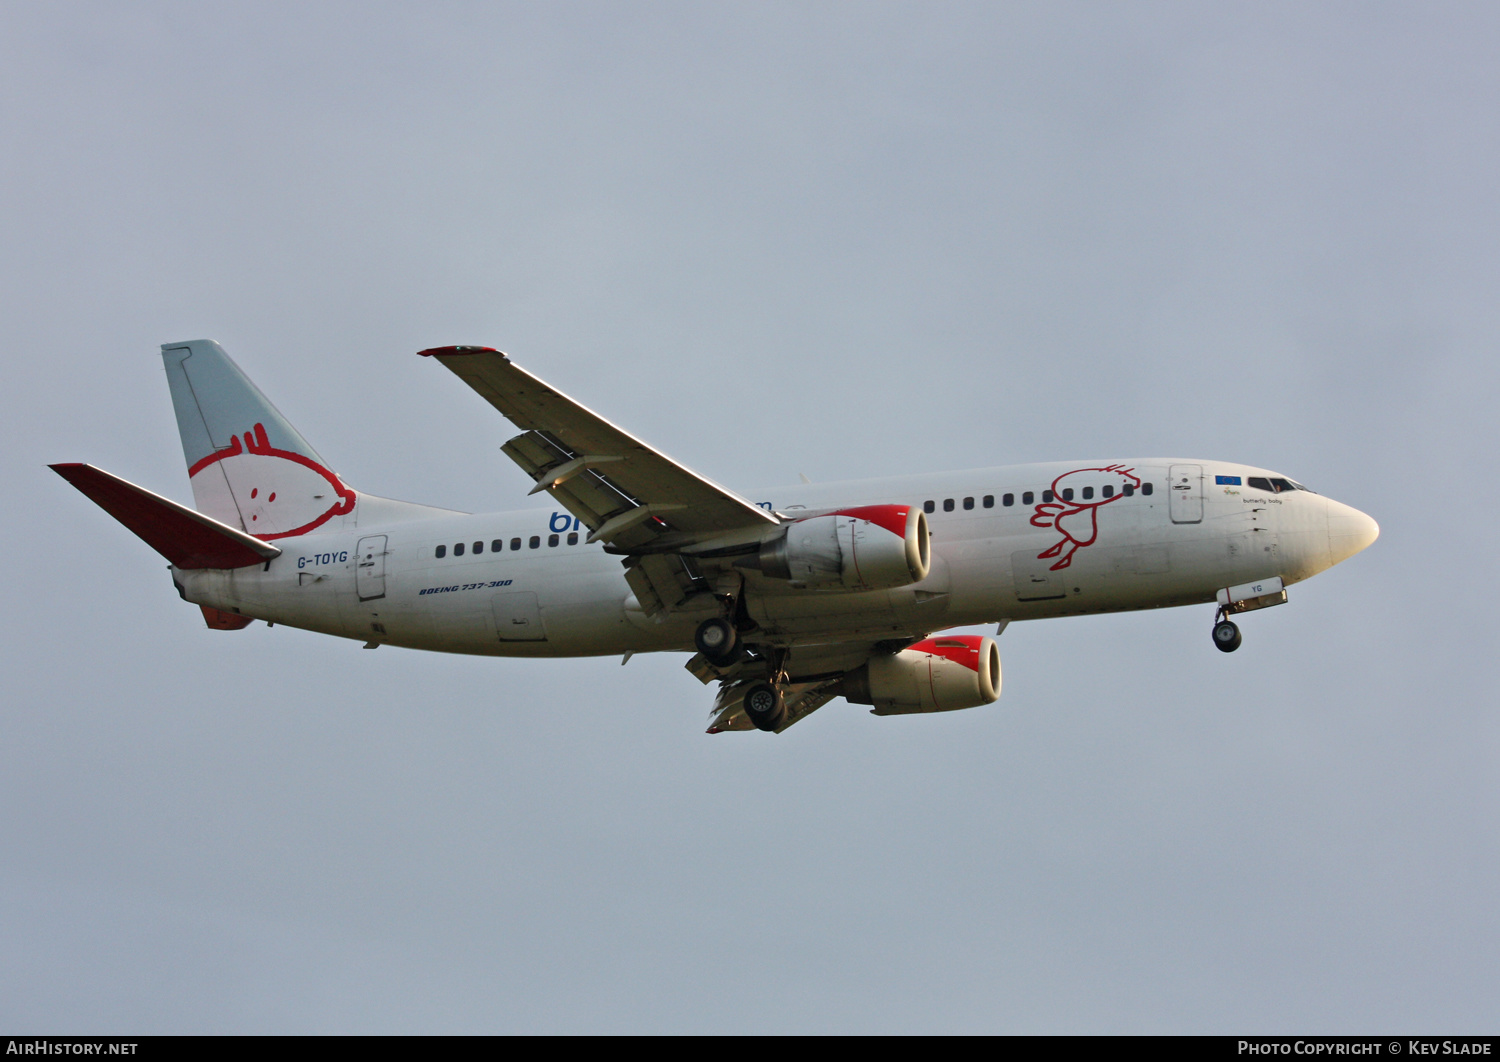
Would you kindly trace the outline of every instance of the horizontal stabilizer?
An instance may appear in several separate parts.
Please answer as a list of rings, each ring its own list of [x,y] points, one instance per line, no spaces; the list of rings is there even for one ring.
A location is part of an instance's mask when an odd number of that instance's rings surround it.
[[[85,463],[62,463],[49,466],[179,569],[229,569],[264,563],[281,554],[280,548]]]

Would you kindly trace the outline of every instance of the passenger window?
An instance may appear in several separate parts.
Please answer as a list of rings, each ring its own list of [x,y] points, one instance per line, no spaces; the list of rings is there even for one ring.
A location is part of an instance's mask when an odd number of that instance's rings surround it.
[[[1022,498],[1022,505],[1029,505],[1033,504],[1034,498],[1034,492],[1028,491],[1023,493]]]
[[[1141,488],[1141,493],[1148,496],[1153,493],[1153,484],[1150,482],[1145,482]]]
[[[491,552],[501,552],[504,547],[504,541],[501,539],[492,540],[490,547]]]
[[[435,557],[440,560],[446,556],[447,549],[446,545],[438,545],[435,549]]]
[[[1123,495],[1127,497],[1133,496],[1135,492],[1135,487],[1129,484],[1123,485],[1122,491]]]
[[[518,537],[513,537],[510,542],[510,550],[520,550],[523,541]]]
[[[1062,493],[1063,501],[1072,501],[1074,498],[1074,492],[1073,488],[1065,488]]]
[[[576,531],[574,532],[570,532],[567,536],[567,544],[570,546],[577,545],[580,537]]]
[[[1002,504],[1006,507],[1010,507],[1014,505],[1015,497],[1013,493],[1006,493],[1002,498]]]
[[[1048,489],[1042,492],[1042,501],[1045,503],[1051,503],[1054,499],[1054,495],[1052,490]]]
[[[1082,489],[1082,496],[1084,500],[1092,499],[1094,492],[1094,488],[1091,486],[1087,486]]]
[[[954,509],[954,500],[950,498],[943,501],[943,510],[946,512],[952,512]]]
[[[935,509],[935,502],[931,500],[928,500],[923,503],[923,511],[929,514],[934,513]]]
[[[465,546],[462,542],[454,545],[453,550],[455,557],[463,556],[465,552]]]
[[[536,549],[540,547],[540,536],[530,536],[528,544],[529,548]]]
[[[974,507],[974,497],[965,497],[963,500],[963,508],[966,510],[972,510]]]
[[[477,555],[484,553],[484,545],[483,541],[477,541],[473,543],[473,553]]]
[[[1113,497],[1114,489],[1112,485],[1106,485],[1102,487],[1102,497],[1107,499]]]
[[[550,534],[548,538],[548,547],[555,547],[559,545],[560,539],[558,534]]]
[[[994,505],[994,496],[990,495],[983,496],[982,504],[984,508],[992,508]]]

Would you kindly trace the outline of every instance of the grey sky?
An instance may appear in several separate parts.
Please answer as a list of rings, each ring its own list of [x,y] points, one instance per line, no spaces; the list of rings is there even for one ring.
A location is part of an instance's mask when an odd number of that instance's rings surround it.
[[[741,4],[217,5],[0,4],[0,317],[11,354],[0,406],[8,566],[0,642],[0,1027],[41,1031],[1494,1031],[1500,943],[1500,736],[1494,695],[1495,447],[1500,311],[1500,10],[1485,4]],[[1367,553],[1292,590],[1290,606],[1246,617],[1240,653],[1212,650],[1209,608],[1013,625],[1001,640],[1006,688],[998,705],[934,718],[877,719],[838,701],[783,735],[702,735],[710,696],[671,656],[531,663],[382,650],[281,628],[212,633],[174,594],[159,559],[44,467],[84,459],[184,501],[190,498],[157,344],[215,338],[356,488],[475,511],[525,506],[526,480],[497,450],[511,426],[415,350],[447,342],[490,344],[705,474],[735,487],[1078,457],[1200,456],[1268,465],[1375,516],[1383,536]]]

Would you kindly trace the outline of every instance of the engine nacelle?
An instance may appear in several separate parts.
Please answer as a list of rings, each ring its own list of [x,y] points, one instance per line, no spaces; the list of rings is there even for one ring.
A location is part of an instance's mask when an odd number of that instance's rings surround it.
[[[769,576],[789,580],[794,586],[822,589],[867,590],[897,588],[925,579],[930,570],[930,540],[925,513],[916,505],[873,505],[845,509],[796,521],[789,525],[782,536],[762,547],[753,565]]]
[[[844,677],[843,694],[852,703],[873,705],[875,715],[888,715],[947,711],[975,707],[997,701],[1001,690],[1001,667],[997,644],[992,637],[965,635],[929,638],[892,655],[872,657],[867,664]]]

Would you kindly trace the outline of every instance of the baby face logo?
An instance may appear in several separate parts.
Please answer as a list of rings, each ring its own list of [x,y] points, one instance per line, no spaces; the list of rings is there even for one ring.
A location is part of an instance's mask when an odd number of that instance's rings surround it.
[[[1058,558],[1049,568],[1054,571],[1069,567],[1077,550],[1093,544],[1097,537],[1097,509],[1125,497],[1124,488],[1138,489],[1142,483],[1131,470],[1113,464],[1105,467],[1073,470],[1056,478],[1050,487],[1056,501],[1037,504],[1030,522],[1034,527],[1052,527],[1062,535],[1061,540],[1038,555],[1038,559]]]
[[[252,431],[234,437],[230,446],[198,461],[188,470],[199,510],[231,523],[241,522],[248,532],[265,541],[307,533],[335,516],[351,513],[357,500],[355,492],[341,483],[336,474],[304,455],[271,447],[263,424],[256,423]]]

